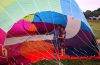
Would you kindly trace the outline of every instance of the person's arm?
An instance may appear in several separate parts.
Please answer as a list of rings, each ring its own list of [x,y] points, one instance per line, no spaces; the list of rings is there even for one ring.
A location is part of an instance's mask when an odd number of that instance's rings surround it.
[[[50,31],[52,32],[47,33],[47,35],[54,34],[55,32],[55,30]]]

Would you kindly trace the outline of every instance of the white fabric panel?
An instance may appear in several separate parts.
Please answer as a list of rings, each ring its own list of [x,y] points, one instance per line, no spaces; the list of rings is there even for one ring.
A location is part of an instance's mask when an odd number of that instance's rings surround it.
[[[21,43],[27,41],[34,41],[47,40],[52,40],[53,39],[53,35],[32,35],[34,36],[29,36],[17,37],[7,38],[5,42],[5,45],[11,45]]]
[[[70,16],[68,16],[68,20],[66,28],[65,27],[66,33],[66,38],[68,39],[73,37],[79,32],[81,24],[81,21],[79,20],[77,20]]]

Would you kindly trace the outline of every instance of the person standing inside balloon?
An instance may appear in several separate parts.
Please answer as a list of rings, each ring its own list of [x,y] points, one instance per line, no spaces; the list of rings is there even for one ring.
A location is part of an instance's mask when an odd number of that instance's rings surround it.
[[[65,44],[64,43],[66,35],[65,27],[62,26],[60,30],[60,34],[58,38],[59,41],[61,45],[61,55],[63,56],[65,53]]]
[[[58,38],[60,34],[60,30],[62,26],[62,25],[59,24],[57,28],[53,29],[50,33],[46,33],[47,35],[54,34],[53,40],[54,50],[54,55],[56,55],[57,51],[57,47],[58,49],[58,54],[61,54],[61,45],[60,47],[61,43]]]

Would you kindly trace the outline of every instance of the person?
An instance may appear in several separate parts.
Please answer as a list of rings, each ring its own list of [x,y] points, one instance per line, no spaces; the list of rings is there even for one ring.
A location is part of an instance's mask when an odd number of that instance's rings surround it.
[[[2,54],[5,60],[5,64],[7,65],[11,65],[11,63],[10,63],[7,55],[7,51],[6,47],[2,46]]]
[[[58,37],[60,34],[60,28],[63,26],[59,24],[57,28],[53,29],[50,33],[47,33],[47,35],[54,34],[53,40],[54,50],[54,55],[56,55],[57,50],[56,52],[57,48],[58,48],[58,53],[60,54],[61,53],[60,50],[61,49],[60,46],[61,45],[58,39]]]
[[[2,55],[5,57],[7,57],[7,49],[6,48],[2,46]]]
[[[61,46],[61,55],[63,56],[65,53],[65,44],[64,44],[66,33],[65,28],[62,26],[60,30],[61,31],[59,37],[58,38],[60,42]]]

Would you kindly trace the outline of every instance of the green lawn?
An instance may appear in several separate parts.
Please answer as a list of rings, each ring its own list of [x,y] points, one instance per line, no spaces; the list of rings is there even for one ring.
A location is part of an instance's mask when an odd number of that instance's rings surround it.
[[[59,61],[64,65],[100,65],[100,60],[93,59],[91,60],[69,60],[65,59],[67,60]],[[41,61],[37,63],[31,64],[34,65],[59,65],[59,62],[54,60],[49,61],[43,60],[45,61]]]
[[[89,23],[92,28],[95,35],[96,39],[100,39],[100,21],[93,21],[95,22],[91,21]]]

